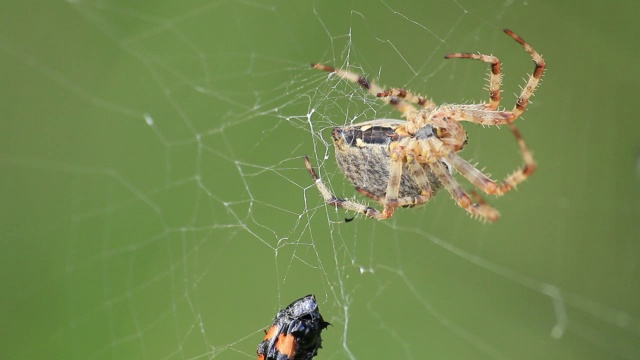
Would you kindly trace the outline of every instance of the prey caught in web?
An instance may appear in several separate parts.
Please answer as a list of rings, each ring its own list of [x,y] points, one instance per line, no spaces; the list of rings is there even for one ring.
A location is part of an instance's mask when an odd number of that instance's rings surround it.
[[[382,211],[356,202],[339,198],[332,194],[313,168],[309,158],[305,156],[305,164],[326,202],[334,206],[381,220],[391,218],[398,207],[416,207],[427,203],[442,186],[448,191],[456,203],[474,217],[491,222],[498,220],[500,216],[499,212],[488,204],[474,191],[469,195],[451,174],[454,169],[485,194],[500,196],[512,190],[535,171],[536,163],[523,138],[513,122],[524,112],[545,71],[546,65],[542,57],[528,43],[509,29],[503,31],[523,46],[533,59],[536,66],[511,111],[499,110],[501,95],[501,62],[497,57],[478,53],[453,53],[445,56],[446,59],[458,58],[479,60],[489,64],[491,71],[489,82],[489,102],[477,104],[446,104],[438,105],[428,99],[401,88],[383,89],[361,75],[319,64],[312,64],[314,68],[335,74],[343,79],[356,83],[399,111],[406,120],[392,119],[378,119],[333,129],[332,136],[336,153],[336,160],[343,174],[352,182],[359,193],[382,205]],[[517,139],[524,165],[500,182],[494,181],[458,154],[467,144],[467,133],[461,125],[462,121],[491,126],[508,125]]]

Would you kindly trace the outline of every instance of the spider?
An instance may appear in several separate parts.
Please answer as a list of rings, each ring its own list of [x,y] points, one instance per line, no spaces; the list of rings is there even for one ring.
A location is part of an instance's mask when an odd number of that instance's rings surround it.
[[[472,184],[487,194],[500,196],[508,192],[530,176],[536,170],[536,163],[523,138],[513,122],[523,113],[543,75],[546,65],[542,57],[524,40],[510,30],[504,29],[505,33],[522,45],[531,56],[535,64],[535,68],[511,111],[500,110],[501,62],[497,57],[476,53],[454,53],[446,55],[446,59],[458,58],[480,60],[490,65],[489,92],[489,102],[477,104],[436,104],[432,101],[402,88],[393,88],[385,90],[358,74],[320,64],[312,64],[313,68],[332,73],[346,80],[356,83],[399,111],[406,120],[390,119],[378,119],[333,129],[332,136],[336,151],[336,160],[342,172],[355,186],[359,193],[377,202],[383,207],[382,211],[356,202],[339,198],[332,194],[313,168],[309,158],[305,155],[305,164],[326,203],[379,220],[392,217],[397,207],[416,207],[428,202],[442,186],[447,190],[459,206],[475,217],[491,222],[498,220],[500,216],[499,212],[490,206],[474,191],[469,195],[451,175],[454,169]],[[515,136],[525,165],[500,182],[495,181],[457,154],[467,144],[467,135],[460,121],[492,126],[507,125]]]

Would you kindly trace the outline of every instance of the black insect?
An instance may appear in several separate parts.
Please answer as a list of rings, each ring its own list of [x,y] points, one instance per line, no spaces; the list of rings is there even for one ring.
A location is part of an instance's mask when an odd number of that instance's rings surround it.
[[[257,347],[258,360],[309,360],[316,356],[318,351],[322,346],[321,332],[330,324],[322,318],[314,295],[308,295],[295,301],[277,314],[270,328],[266,330],[264,340]]]

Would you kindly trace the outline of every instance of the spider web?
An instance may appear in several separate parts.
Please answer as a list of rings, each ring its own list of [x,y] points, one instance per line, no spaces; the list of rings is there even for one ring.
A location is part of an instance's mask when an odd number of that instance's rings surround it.
[[[2,20],[8,30],[2,36],[5,97],[1,147],[3,222],[3,323],[7,325],[0,344],[8,358],[250,359],[276,311],[309,292],[315,294],[329,326],[318,359],[526,358],[637,358],[640,354],[638,267],[640,263],[637,152],[640,131],[628,109],[639,74],[632,62],[634,34],[617,35],[616,43],[605,30],[630,19],[629,15],[585,7],[583,19],[553,2],[473,1],[452,0],[427,5],[400,1],[305,2],[192,1],[145,4],[113,0],[13,4]],[[309,154],[321,177],[337,195],[363,201],[337,169],[329,136],[332,127],[378,118],[399,117],[353,84],[307,67],[313,61],[367,74],[383,86],[405,87],[443,102],[461,103],[487,100],[485,63],[442,59],[447,52],[474,51],[497,54],[504,64],[503,106],[510,107],[532,66],[528,53],[500,30],[508,26],[525,38],[547,59],[550,71],[519,126],[541,168],[513,194],[487,200],[503,213],[500,222],[489,226],[472,220],[443,192],[421,209],[399,209],[393,218],[382,222],[360,217],[344,224],[352,214],[325,205],[303,164],[303,155]],[[470,142],[463,154],[500,179],[522,163],[509,130],[468,126]],[[605,66],[597,53],[621,53],[620,70]],[[559,32],[571,40],[571,57]],[[615,125],[602,125],[602,118],[620,119]],[[601,94],[617,95],[603,104]]]

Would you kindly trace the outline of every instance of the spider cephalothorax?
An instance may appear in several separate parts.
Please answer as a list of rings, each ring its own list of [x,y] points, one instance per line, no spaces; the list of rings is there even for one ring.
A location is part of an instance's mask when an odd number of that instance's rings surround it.
[[[478,104],[452,104],[438,105],[424,97],[415,95],[404,89],[394,88],[385,91],[376,84],[357,74],[323,65],[313,64],[314,68],[326,71],[358,84],[400,111],[407,120],[380,119],[334,128],[332,135],[336,150],[336,160],[343,173],[355,185],[358,192],[380,203],[383,207],[382,211],[354,202],[335,197],[322,182],[306,156],[305,163],[327,203],[379,219],[390,218],[397,207],[410,207],[422,205],[444,186],[458,204],[472,215],[490,221],[496,221],[499,217],[498,211],[488,205],[474,192],[469,196],[452,176],[452,170],[456,170],[477,188],[490,195],[501,195],[511,190],[535,171],[536,164],[522,137],[513,123],[525,109],[544,72],[546,66],[543,58],[521,38],[509,30],[504,30],[507,34],[520,43],[531,56],[535,64],[535,69],[511,111],[500,110],[501,61],[496,57],[482,54],[464,53],[449,54],[445,58],[466,58],[479,60],[491,64],[491,75],[489,81],[490,102]],[[457,154],[467,144],[467,135],[460,121],[467,121],[483,125],[507,125],[516,137],[525,165],[500,182],[494,181]]]

